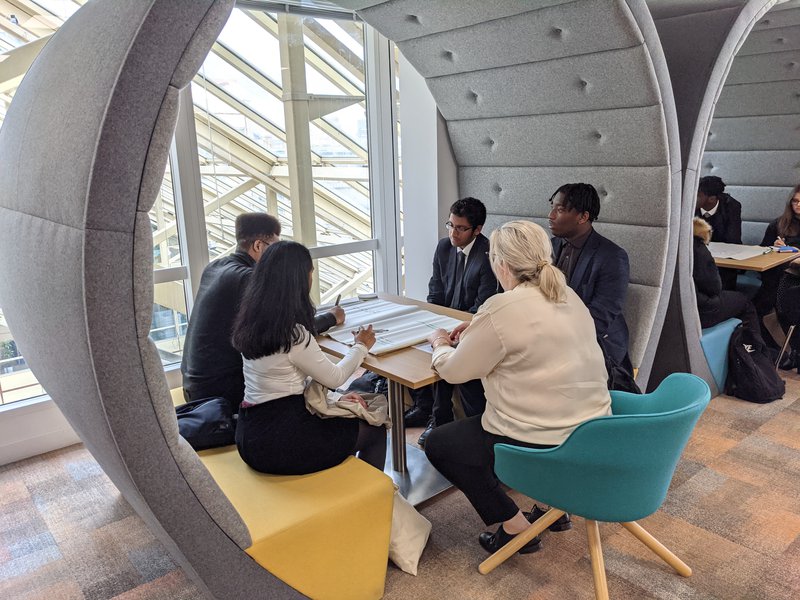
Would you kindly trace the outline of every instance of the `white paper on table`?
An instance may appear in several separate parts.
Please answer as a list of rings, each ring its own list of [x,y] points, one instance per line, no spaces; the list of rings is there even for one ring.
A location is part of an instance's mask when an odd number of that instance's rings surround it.
[[[760,246],[754,246],[716,242],[711,242],[708,246],[709,250],[714,258],[738,260],[744,260],[765,254],[771,250]]]
[[[373,325],[375,330],[386,330],[376,334],[376,342],[370,350],[370,354],[378,355],[414,345],[426,340],[434,330],[441,328],[450,331],[462,321],[422,309],[414,305],[402,305],[383,300],[371,301],[368,307],[357,306],[356,309],[347,311],[345,323],[326,332],[332,339],[345,344],[353,344],[353,330],[359,326]]]

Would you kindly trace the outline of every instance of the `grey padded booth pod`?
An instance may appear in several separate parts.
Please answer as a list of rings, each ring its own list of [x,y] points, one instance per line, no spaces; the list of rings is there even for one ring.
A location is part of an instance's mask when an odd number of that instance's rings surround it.
[[[782,2],[774,0],[648,0],[669,66],[677,107],[685,172],[675,310],[671,310],[663,340],[668,351],[658,354],[671,369],[693,371],[714,385],[699,343],[700,329],[692,278],[692,219],[700,175],[718,175],[728,184],[727,191],[742,203],[743,243],[760,243],[767,223],[781,213],[793,186],[800,182],[800,25],[800,1]]]
[[[0,304],[31,368],[115,485],[204,593],[221,598],[303,597],[259,566],[242,550],[250,545],[249,532],[190,447],[178,436],[175,416],[159,356],[148,336],[153,303],[152,236],[148,213],[161,182],[177,113],[179,90],[190,82],[233,8],[233,0],[91,0],[68,20],[47,44],[20,85],[0,131],[0,255]]]
[[[629,251],[631,278],[625,312],[630,331],[630,354],[641,385],[647,382],[667,304],[675,261],[680,187],[680,165],[675,114],[666,65],[652,20],[643,0],[507,0],[496,2],[477,0],[337,0],[396,42],[405,56],[425,78],[447,126],[458,168],[460,196],[474,196],[484,201],[489,213],[486,231],[514,218],[529,218],[547,227],[548,199],[562,183],[582,181],[596,185],[603,204],[597,229]]]

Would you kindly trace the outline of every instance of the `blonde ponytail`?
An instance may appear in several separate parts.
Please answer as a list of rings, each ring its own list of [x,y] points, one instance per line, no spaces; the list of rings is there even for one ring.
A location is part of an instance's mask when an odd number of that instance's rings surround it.
[[[521,282],[529,282],[539,286],[544,296],[551,302],[561,303],[566,301],[566,281],[562,272],[552,264],[551,257],[552,247],[548,236],[542,227],[529,221],[518,220],[505,223],[492,232],[490,240],[491,247],[490,260],[494,269],[502,262],[514,278]]]

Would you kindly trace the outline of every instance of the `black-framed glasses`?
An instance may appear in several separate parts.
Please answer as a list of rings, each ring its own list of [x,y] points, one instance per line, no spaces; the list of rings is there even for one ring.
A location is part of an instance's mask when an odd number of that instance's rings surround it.
[[[465,233],[475,228],[472,226],[455,225],[450,221],[445,222],[445,227],[449,230],[454,230],[459,233]]]

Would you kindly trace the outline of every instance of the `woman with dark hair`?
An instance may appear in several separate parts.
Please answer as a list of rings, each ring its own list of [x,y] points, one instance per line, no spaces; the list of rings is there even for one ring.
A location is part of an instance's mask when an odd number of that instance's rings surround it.
[[[786,332],[791,325],[800,326],[800,258],[797,258],[777,272],[780,278],[773,276],[779,282],[775,285],[774,300],[777,316],[782,327]],[[786,245],[800,247],[800,185],[796,185],[781,216],[769,225],[761,245],[769,245],[780,246]],[[800,331],[794,333],[790,341],[791,350],[781,363],[781,368],[790,369],[797,367],[800,374]]]
[[[312,415],[305,406],[304,389],[307,376],[331,389],[342,386],[363,360],[376,339],[371,326],[354,334],[355,343],[338,363],[333,363],[321,350],[314,337],[314,307],[309,298],[313,265],[309,250],[297,242],[281,241],[269,246],[257,264],[241,304],[233,330],[232,345],[242,353],[244,361],[245,396],[240,408],[236,434],[237,447],[243,460],[255,470],[273,474],[303,474],[324,470],[340,463],[348,456],[357,453],[359,457],[382,471],[385,462],[386,442],[385,427],[371,425],[360,419],[338,418],[322,418]],[[365,403],[359,394],[349,393],[339,400]]]
[[[791,246],[800,247],[800,185],[796,185],[792,192],[781,216],[769,223],[760,246]],[[771,269],[762,273],[762,284],[753,301],[755,305],[759,315],[769,314],[776,305],[778,290],[785,266]]]

